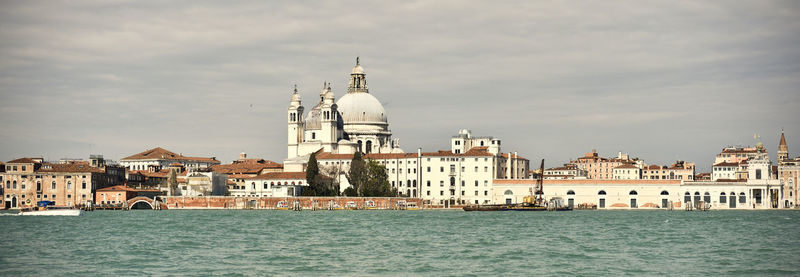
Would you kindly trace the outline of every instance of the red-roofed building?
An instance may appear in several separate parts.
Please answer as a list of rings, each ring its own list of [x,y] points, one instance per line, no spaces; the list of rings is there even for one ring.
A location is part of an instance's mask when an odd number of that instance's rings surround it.
[[[267,197],[282,197],[299,196],[303,187],[307,187],[305,172],[270,172],[254,176],[246,176],[242,177],[242,181],[237,183],[236,189],[230,191],[232,196]]]
[[[97,189],[123,184],[125,180],[125,168],[106,164],[102,157],[98,155],[92,155],[89,161],[64,161],[57,163],[44,162],[42,158],[21,158],[10,161],[5,164],[5,172],[0,173],[0,179],[3,183],[4,208],[18,208],[35,206],[37,201],[54,201],[57,206],[77,206],[92,202]]]
[[[96,194],[95,203],[99,205],[119,205],[132,198],[139,196],[144,196],[152,198],[162,192],[157,189],[137,189],[122,185],[118,185],[97,190]]]
[[[124,158],[120,160],[120,164],[130,170],[143,170],[158,171],[166,168],[171,165],[169,164],[178,163],[189,169],[204,169],[221,163],[214,157],[190,157],[167,150],[160,147],[156,147]]]

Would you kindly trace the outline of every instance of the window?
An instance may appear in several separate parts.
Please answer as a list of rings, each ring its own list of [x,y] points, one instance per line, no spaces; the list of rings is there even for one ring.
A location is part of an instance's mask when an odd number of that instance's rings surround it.
[[[475,166],[474,168],[474,172],[478,172],[478,166]]]
[[[86,183],[84,180],[82,183],[82,189],[86,189],[87,187],[86,188]]]
[[[741,192],[739,195],[739,203],[743,203],[742,204],[746,202],[746,197],[744,192]]]
[[[13,185],[12,188],[15,189],[17,188],[17,182],[15,179],[12,184]]]
[[[461,184],[462,187],[465,186],[465,181],[463,180],[462,179]]]
[[[56,183],[54,180],[51,184],[51,190],[55,190],[56,188]]]
[[[442,190],[441,192],[440,190],[440,196],[443,196],[444,195]]]
[[[488,172],[488,166],[485,166],[484,168],[484,172]]]
[[[22,171],[26,171],[26,166],[22,165],[24,166],[21,166]]]
[[[478,196],[479,195],[479,191],[477,190],[475,190],[475,196]]]
[[[719,202],[722,203],[726,203],[726,199],[727,199],[726,195],[723,191],[721,194],[720,192],[720,198]]]
[[[440,181],[440,187],[443,187],[444,185],[444,181]]]
[[[444,167],[440,167],[440,172],[444,172]]]
[[[429,188],[431,185],[430,184],[430,180],[428,180],[427,182],[426,180],[426,184]]]
[[[427,191],[427,195],[430,196],[430,191]]]
[[[465,172],[465,168],[463,165],[461,168],[461,172]]]
[[[462,190],[461,193],[462,197],[463,196],[465,195],[465,191]]]
[[[26,185],[24,181],[22,182],[21,183],[21,189],[23,189],[23,191],[26,187]]]
[[[484,191],[484,195],[487,196],[488,196],[488,191]]]
[[[72,186],[71,181],[68,181],[67,184],[67,190],[71,190],[72,188]]]
[[[431,172],[431,167],[427,167],[427,172]]]
[[[475,186],[477,187],[479,184],[478,180],[475,181]]]

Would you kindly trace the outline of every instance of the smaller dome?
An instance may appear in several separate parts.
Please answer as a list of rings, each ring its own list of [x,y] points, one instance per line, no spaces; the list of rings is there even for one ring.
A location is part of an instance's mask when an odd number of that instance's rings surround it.
[[[359,65],[357,65],[353,68],[352,73],[353,74],[364,74],[364,68]]]

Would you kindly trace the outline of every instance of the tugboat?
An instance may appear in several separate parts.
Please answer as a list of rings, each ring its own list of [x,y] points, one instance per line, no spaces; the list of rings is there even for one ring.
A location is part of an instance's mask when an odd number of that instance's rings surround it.
[[[525,196],[522,203],[512,204],[501,204],[479,205],[471,205],[463,207],[463,210],[468,211],[569,211],[573,209],[565,205],[563,199],[559,197],[552,198],[549,202],[545,202],[543,196],[543,185],[544,163],[544,159],[542,159],[540,167],[540,174],[537,183],[535,195],[532,191],[530,196]]]
[[[51,201],[37,201],[37,207],[26,208],[20,210],[19,214],[25,216],[79,216],[83,214],[83,211],[80,209],[69,207],[58,207],[54,206],[55,202]]]

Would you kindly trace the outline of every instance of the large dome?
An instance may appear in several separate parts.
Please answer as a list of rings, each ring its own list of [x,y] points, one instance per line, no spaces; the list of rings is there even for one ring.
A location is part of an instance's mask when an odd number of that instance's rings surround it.
[[[340,114],[344,124],[375,123],[387,123],[387,117],[384,109],[380,102],[372,95],[368,93],[347,93],[336,102]]]

